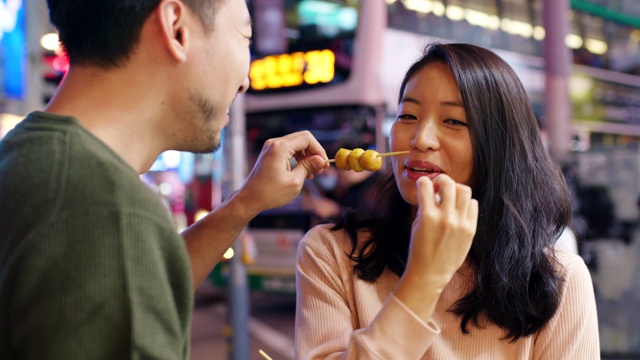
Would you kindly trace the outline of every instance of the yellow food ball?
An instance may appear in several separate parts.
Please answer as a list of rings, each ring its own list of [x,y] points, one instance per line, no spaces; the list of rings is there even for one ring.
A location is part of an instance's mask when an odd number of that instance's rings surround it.
[[[359,159],[359,163],[364,170],[370,171],[374,172],[380,170],[382,166],[382,158],[378,152],[374,150],[366,150]]]
[[[348,161],[348,157],[351,152],[351,150],[343,148],[340,148],[336,154],[334,158],[335,160],[335,164],[338,169],[345,170],[351,170],[351,168],[349,165]]]
[[[352,150],[348,157],[348,161],[349,165],[353,171],[360,172],[364,170],[362,166],[361,166],[359,162],[360,158],[365,151],[361,148],[357,148]]]

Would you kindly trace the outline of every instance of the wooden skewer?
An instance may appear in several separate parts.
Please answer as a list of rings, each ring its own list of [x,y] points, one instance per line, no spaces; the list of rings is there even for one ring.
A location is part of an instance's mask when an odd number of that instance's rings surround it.
[[[398,155],[405,154],[409,153],[409,151],[398,151],[394,152],[380,153],[378,154],[383,157],[388,156],[394,156]],[[335,162],[335,159],[330,159],[326,161],[329,163]]]
[[[383,157],[388,156],[394,156],[398,155],[405,154],[409,153],[409,151],[398,151],[394,152],[380,153],[379,155]]]
[[[261,349],[258,350],[260,351],[258,351],[261,356],[267,360],[274,360],[269,356]]]

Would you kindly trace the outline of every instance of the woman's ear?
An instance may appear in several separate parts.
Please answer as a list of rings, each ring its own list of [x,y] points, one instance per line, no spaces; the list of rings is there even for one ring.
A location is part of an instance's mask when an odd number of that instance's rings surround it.
[[[182,62],[186,61],[187,48],[189,44],[189,33],[186,26],[187,22],[188,11],[184,4],[177,0],[162,0],[156,9],[157,13],[157,18],[160,23],[163,41],[168,51],[177,61]]]

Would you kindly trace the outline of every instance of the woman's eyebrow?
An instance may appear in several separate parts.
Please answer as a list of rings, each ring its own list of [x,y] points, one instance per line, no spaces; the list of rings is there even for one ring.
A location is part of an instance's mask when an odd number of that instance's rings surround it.
[[[421,103],[418,99],[411,97],[407,96],[403,96],[400,101],[400,103],[407,102],[414,103],[420,105]]]
[[[459,107],[465,108],[462,102],[460,101],[453,101],[449,100],[447,101],[441,101],[440,103],[441,105]],[[418,99],[408,96],[404,96],[400,101],[400,103],[406,102],[413,103],[420,105],[421,103]]]
[[[441,104],[444,105],[448,106],[463,107],[464,109],[464,106],[462,102],[460,101],[442,101]]]

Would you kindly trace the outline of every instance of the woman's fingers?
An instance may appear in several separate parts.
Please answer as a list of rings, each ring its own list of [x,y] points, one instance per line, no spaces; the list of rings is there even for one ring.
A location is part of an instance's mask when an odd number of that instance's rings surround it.
[[[467,210],[467,219],[469,220],[472,227],[474,231],[474,234],[477,227],[477,225],[479,213],[479,204],[477,200],[475,199],[471,199],[469,203],[469,206]]]
[[[418,210],[412,229],[410,252],[408,267],[412,274],[422,274],[444,286],[462,264],[467,255],[475,234],[477,224],[478,204],[476,200],[472,199],[472,192],[469,186],[457,183],[449,176],[441,174],[432,181],[426,177],[417,180]],[[436,191],[441,196],[441,202],[438,206],[435,197]]]
[[[434,179],[433,184],[435,189],[439,189],[435,195],[435,202],[443,209],[450,210],[457,209],[462,214],[466,214],[472,197],[472,191],[470,187],[466,185],[457,183],[450,177],[444,174],[441,174]]]
[[[456,184],[456,209],[458,209],[463,216],[468,213],[468,209],[471,203],[472,197],[472,191],[470,187],[462,184]]]
[[[419,209],[430,209],[436,206],[436,201],[435,196],[434,185],[432,181],[427,177],[421,177],[416,181],[417,187],[417,193]]]
[[[456,200],[457,196],[456,185],[455,181],[447,175],[442,174],[433,179],[434,187],[439,189],[438,192],[440,199],[439,207],[443,210],[448,211],[453,210],[456,206]]]
[[[441,236],[447,236],[461,237],[465,243],[472,240],[477,228],[477,222],[479,207],[477,200],[472,198],[472,191],[469,186],[457,183],[449,176],[441,174],[432,181],[426,177],[417,180],[419,206],[415,226],[428,226],[422,234],[433,241],[442,241]]]

